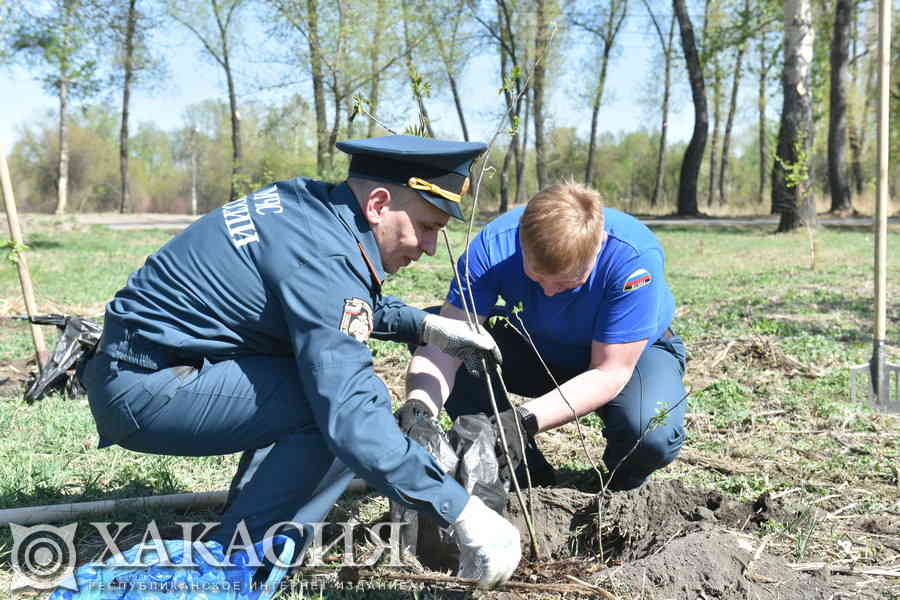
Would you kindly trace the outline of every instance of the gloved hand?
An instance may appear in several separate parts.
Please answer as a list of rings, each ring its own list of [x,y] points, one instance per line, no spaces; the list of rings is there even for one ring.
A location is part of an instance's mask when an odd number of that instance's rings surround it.
[[[409,435],[414,426],[422,420],[433,420],[435,417],[433,407],[418,399],[408,399],[394,415],[399,427],[404,434]]]
[[[520,538],[519,531],[506,519],[486,506],[483,501],[476,496],[471,496],[459,517],[452,526],[460,553],[460,566],[458,575],[463,578],[478,580],[478,588],[491,588],[505,583],[516,568],[521,557]]]
[[[525,449],[537,431],[537,424],[530,412],[520,406],[505,411],[499,414],[499,424],[496,417],[490,417],[496,434],[496,454],[500,468],[500,476],[507,480],[510,476],[507,466],[506,454],[503,450],[503,440],[500,436],[501,427],[505,435],[508,451],[509,463],[514,473],[522,463]],[[517,429],[521,431],[522,438],[521,442]]]
[[[477,332],[472,330],[467,322],[436,315],[428,315],[424,320],[420,337],[423,344],[432,344],[449,355],[463,359],[467,369],[471,373],[478,375],[482,373],[481,364],[481,358],[494,359],[498,364],[502,363],[502,355],[495,341],[480,324]]]

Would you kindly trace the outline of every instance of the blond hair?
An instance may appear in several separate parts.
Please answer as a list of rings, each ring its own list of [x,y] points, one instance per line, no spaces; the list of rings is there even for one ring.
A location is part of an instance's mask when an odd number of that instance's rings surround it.
[[[569,181],[547,187],[531,198],[520,220],[520,239],[523,251],[531,267],[544,274],[569,272],[593,259],[602,239],[604,223],[602,198],[597,191],[584,185]]]

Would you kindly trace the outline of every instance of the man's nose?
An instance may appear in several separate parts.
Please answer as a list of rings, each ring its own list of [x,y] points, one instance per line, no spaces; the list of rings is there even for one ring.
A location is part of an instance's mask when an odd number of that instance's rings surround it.
[[[430,233],[424,236],[420,246],[423,252],[430,256],[434,256],[436,254],[437,238],[437,233]]]
[[[542,284],[542,288],[545,295],[549,297],[555,295],[561,291],[560,286],[552,284],[547,284],[549,285]]]

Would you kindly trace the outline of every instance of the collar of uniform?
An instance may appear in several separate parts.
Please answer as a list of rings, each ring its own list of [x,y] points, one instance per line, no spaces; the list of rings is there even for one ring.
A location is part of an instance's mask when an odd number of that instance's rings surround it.
[[[358,201],[345,181],[332,189],[331,196],[331,201],[337,215],[348,227],[365,251],[377,273],[380,282],[384,281],[385,275],[378,246],[369,224],[365,218]]]

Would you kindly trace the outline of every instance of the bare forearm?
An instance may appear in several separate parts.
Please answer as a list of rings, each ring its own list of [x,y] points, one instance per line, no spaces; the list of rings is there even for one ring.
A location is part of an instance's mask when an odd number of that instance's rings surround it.
[[[630,373],[623,370],[608,371],[597,369],[590,369],[560,386],[560,390],[554,389],[544,395],[523,404],[537,419],[539,431],[549,430],[574,420],[575,416],[583,416],[600,408],[618,395],[630,377]]]
[[[453,386],[456,372],[462,361],[450,356],[431,346],[423,346],[416,351],[410,363],[406,379],[406,399],[419,399],[433,408],[436,417],[439,413]]]

